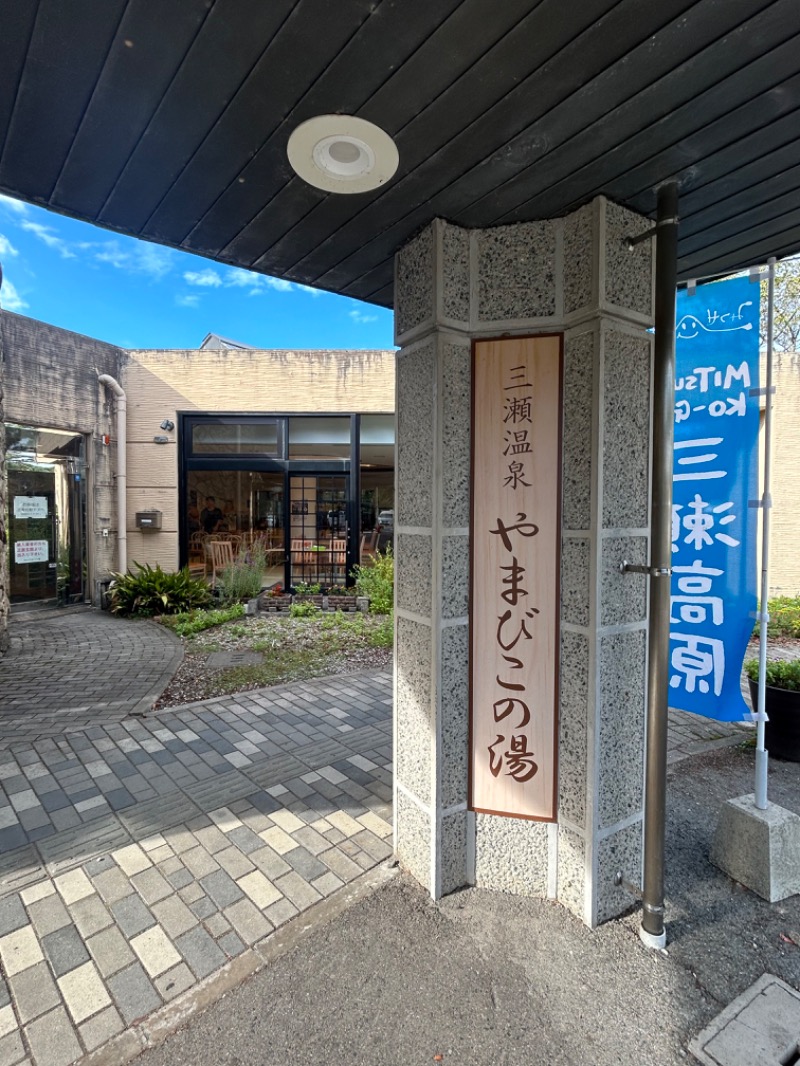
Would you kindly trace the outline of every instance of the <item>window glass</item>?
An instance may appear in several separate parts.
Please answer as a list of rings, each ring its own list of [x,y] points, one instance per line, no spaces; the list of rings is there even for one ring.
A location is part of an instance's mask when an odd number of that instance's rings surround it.
[[[324,461],[335,460],[346,460],[350,458],[350,445],[351,421],[349,417],[289,418],[289,459],[316,459]]]
[[[195,422],[192,426],[192,455],[258,455],[279,457],[279,425],[276,419],[260,420],[212,422]]]

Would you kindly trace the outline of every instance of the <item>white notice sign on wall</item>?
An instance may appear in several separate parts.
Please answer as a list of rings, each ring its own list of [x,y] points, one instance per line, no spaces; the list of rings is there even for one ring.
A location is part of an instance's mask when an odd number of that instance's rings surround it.
[[[47,501],[46,497],[29,496],[20,496],[18,495],[14,497],[13,508],[14,518],[43,518],[47,517]]]
[[[47,562],[49,559],[49,545],[47,540],[23,540],[15,542],[14,553],[15,563],[20,564],[26,564],[38,562]]]

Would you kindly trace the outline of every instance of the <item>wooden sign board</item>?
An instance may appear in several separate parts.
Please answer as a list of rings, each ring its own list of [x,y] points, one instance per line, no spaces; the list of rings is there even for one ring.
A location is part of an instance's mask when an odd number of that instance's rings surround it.
[[[541,335],[532,337],[477,341],[473,345],[472,392],[471,644],[471,747],[470,808],[475,811],[554,822],[556,815],[557,740],[560,574],[562,375],[562,335]]]

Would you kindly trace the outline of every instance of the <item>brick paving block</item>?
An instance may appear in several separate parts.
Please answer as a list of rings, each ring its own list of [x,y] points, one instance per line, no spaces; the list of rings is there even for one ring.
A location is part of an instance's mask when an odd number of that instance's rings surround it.
[[[118,867],[114,866],[105,870],[93,877],[93,882],[98,892],[107,904],[111,905],[132,894],[133,889],[128,879]]]
[[[97,893],[79,901],[69,908],[79,932],[84,940],[113,923],[112,917]]]
[[[338,829],[331,827],[329,830],[325,831],[323,835],[330,845],[337,846],[347,839],[343,833]]]
[[[15,894],[0,900],[0,937],[29,924],[29,918],[19,897]]]
[[[133,894],[118,901],[111,905],[111,911],[122,932],[128,939],[144,931],[155,923],[153,915],[137,895]]]
[[[173,889],[157,869],[151,868],[133,876],[130,880],[146,904],[151,905],[157,901],[165,898],[173,893]]]
[[[0,938],[0,959],[3,965],[6,977],[9,978],[42,961],[44,957],[32,925],[27,925]]]
[[[235,902],[242,897],[242,892],[231,877],[223,870],[218,870],[200,879],[200,883],[204,890],[219,908],[223,908]]]
[[[10,992],[8,986],[2,976],[0,976],[0,1007],[4,1007],[11,1002]]]
[[[329,848],[331,844],[323,835],[310,825],[304,825],[302,829],[293,834],[293,838],[297,841],[309,852],[313,855],[317,855]],[[319,824],[319,818],[314,821]]]
[[[54,895],[56,891],[54,884],[48,878],[20,891],[20,898],[23,904],[27,906]]]
[[[197,924],[197,919],[183,901],[175,894],[153,905],[152,909],[157,920],[169,936],[173,939]]]
[[[25,1059],[25,1050],[20,1033],[17,1031],[0,1038],[0,1066],[15,1066],[19,1063],[22,1064],[24,1059],[26,1063],[30,1060]]]
[[[60,1004],[61,996],[46,962],[41,962],[14,976],[10,981],[14,1000],[21,1023],[24,1025]]]
[[[25,1033],[35,1060],[41,1066],[67,1066],[82,1055],[81,1049],[73,1030],[72,1025],[64,1008],[59,1007],[26,1026]]]
[[[161,997],[147,976],[141,965],[138,961],[109,978],[108,985],[115,1002],[128,1027],[135,1021],[148,1015],[162,1005]]]
[[[335,810],[325,816],[333,827],[340,830],[347,837],[351,837],[358,833],[363,831],[363,826],[351,816],[342,810]]]
[[[14,1013],[14,1009],[10,1003],[0,1008],[0,1038],[7,1035],[18,1029],[17,1019]]]
[[[209,874],[219,870],[219,865],[204,847],[196,846],[196,847],[181,854],[181,860],[184,864],[191,872],[195,878],[200,879]]]
[[[283,898],[271,906],[266,912],[265,916],[276,929],[284,924],[296,915],[299,911],[289,899]]]
[[[256,906],[248,899],[242,899],[224,910],[225,916],[246,944],[251,946],[269,934],[273,927]]]
[[[168,1002],[188,989],[195,983],[195,977],[187,965],[183,961],[155,979],[156,988],[164,1000]]]
[[[77,869],[55,877],[54,882],[57,889],[66,904],[69,905],[94,894],[96,890],[92,883],[82,869]]]
[[[178,894],[179,898],[188,905],[203,897],[204,893],[200,885],[197,882],[193,881],[185,887],[179,889]]]
[[[323,897],[328,896],[344,885],[344,882],[328,870],[325,874],[315,879],[312,883],[312,887]]]
[[[276,886],[298,909],[302,910],[316,902],[321,898],[318,892],[296,872],[292,871],[277,880]]]
[[[69,925],[51,933],[41,939],[41,946],[55,976],[59,978],[76,968],[89,961],[89,955],[82,938],[74,925]]]
[[[134,956],[128,945],[127,941],[116,927],[111,927],[96,934],[85,942],[100,972],[106,978],[120,970],[134,960]]]
[[[217,912],[209,916],[209,917],[203,924],[212,937],[218,940],[223,935],[230,930],[230,924],[222,913]]]
[[[244,855],[235,847],[231,847],[216,854],[215,859],[223,869],[235,880],[247,873],[255,869],[255,865],[249,858]],[[258,837],[259,847],[263,847],[263,842]]]
[[[148,930],[131,939],[130,944],[150,977],[153,978],[165,972],[180,962],[180,957],[164,929],[156,925]]]
[[[260,834],[263,841],[276,852],[281,855],[284,855],[298,846],[296,841],[280,827],[276,825]]]
[[[291,868],[287,861],[276,853],[273,849],[266,845],[257,852],[250,853],[250,858],[260,870],[273,880],[285,873],[289,872]]]
[[[138,844],[131,844],[112,852],[112,856],[122,871],[129,877],[150,868],[153,864]]]
[[[321,857],[321,861],[336,875],[343,881],[348,882],[361,874],[362,868],[348,856],[344,854],[337,848],[333,848],[326,852]]]
[[[259,910],[264,911],[281,897],[282,893],[262,872],[257,870],[239,879],[238,883],[240,887]]]
[[[209,854],[213,855],[218,851],[222,850],[228,847],[230,842],[224,833],[222,833],[214,824],[200,829],[195,832],[196,842],[200,844]]]
[[[79,1033],[89,1053],[106,1043],[124,1029],[124,1023],[118,1012],[114,1006],[110,1006],[105,1009],[79,1026]]]
[[[198,979],[202,979],[223,965],[226,960],[225,955],[208,933],[199,926],[176,938],[175,944],[188,965]]]
[[[227,835],[230,841],[242,852],[246,854],[259,849],[263,846],[263,841],[254,830],[246,825],[242,825],[230,831]]]
[[[193,834],[184,827],[180,827],[167,829],[164,833],[166,841],[176,854],[180,855],[187,850],[196,846],[197,842]]]
[[[211,916],[217,909],[215,903],[207,895],[202,895],[202,897],[194,901],[190,905],[190,909],[195,916],[200,920],[204,920]]]
[[[362,871],[365,871],[373,868],[377,862],[373,857],[366,853],[359,850],[354,855],[354,861],[358,864]]]
[[[58,984],[70,1014],[77,1025],[111,1004],[111,1000],[101,977],[94,963],[89,961],[83,965],[71,971],[58,979]]]
[[[376,836],[370,831],[365,829],[362,833],[352,838],[352,842],[357,844],[359,848],[370,856],[376,861],[380,861],[388,857],[393,853],[390,844]]]
[[[292,868],[300,874],[303,879],[309,882],[327,872],[326,868],[321,861],[313,856],[304,847],[298,847],[286,855],[286,857]]]
[[[245,951],[246,946],[233,930],[232,930],[219,939],[218,943],[221,948],[229,958],[233,958]]]
[[[180,868],[175,871],[168,874],[167,879],[174,890],[181,890],[191,885],[194,881],[194,876],[181,864]]]

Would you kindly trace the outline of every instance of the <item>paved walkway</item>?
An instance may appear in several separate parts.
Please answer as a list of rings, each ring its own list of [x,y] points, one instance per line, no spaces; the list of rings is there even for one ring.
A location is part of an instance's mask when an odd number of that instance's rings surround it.
[[[387,672],[335,677],[229,696],[141,717],[168,680],[181,655],[171,635],[154,624],[122,622],[96,611],[78,611],[12,622],[12,651],[0,665],[0,1066],[65,1066],[114,1041],[121,1060],[141,1046],[142,1018],[151,1030],[165,1013],[239,982],[261,964],[291,918],[326,900],[332,905],[391,854],[391,674]],[[741,729],[673,713],[670,726],[670,759],[741,740]]]
[[[0,659],[0,748],[21,741],[33,741],[44,736],[58,737],[90,727],[100,713],[104,721],[118,721],[133,713],[149,710],[174,674],[183,656],[179,640],[168,630],[148,620],[125,621],[91,608],[82,607],[12,616],[9,649]]]

